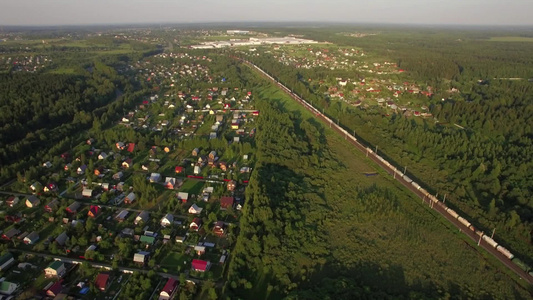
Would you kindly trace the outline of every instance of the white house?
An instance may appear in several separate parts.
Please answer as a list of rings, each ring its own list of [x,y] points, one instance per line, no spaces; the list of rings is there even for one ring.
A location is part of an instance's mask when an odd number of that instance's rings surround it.
[[[165,227],[170,225],[173,224],[174,220],[173,214],[167,213],[161,220],[160,222],[161,226]]]
[[[188,212],[191,214],[200,214],[202,211],[204,209],[199,207],[195,204],[194,204],[189,208]]]

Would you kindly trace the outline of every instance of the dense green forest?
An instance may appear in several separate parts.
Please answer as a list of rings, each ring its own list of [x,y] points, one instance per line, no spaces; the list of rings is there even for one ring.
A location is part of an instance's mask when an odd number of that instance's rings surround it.
[[[39,73],[9,73],[0,75],[0,102],[1,112],[0,117],[2,126],[0,130],[0,163],[4,166],[1,170],[1,180],[5,181],[26,170],[33,174],[37,172],[35,166],[49,160],[56,163],[60,154],[69,149],[82,138],[87,138],[86,130],[96,125],[97,127],[108,126],[119,116],[123,114],[125,108],[130,108],[140,100],[140,96],[150,93],[149,89],[136,82],[134,77],[118,73],[117,69],[123,69],[129,58],[115,55],[79,65],[77,74],[51,74],[45,70]]]
[[[496,271],[489,260],[436,214],[406,193],[390,179],[379,177],[366,177],[362,173],[373,170],[363,156],[352,149],[278,91],[265,84],[253,92],[263,100],[257,105],[261,111],[256,139],[258,154],[256,167],[246,192],[247,204],[244,208],[240,234],[232,259],[225,291],[229,298],[253,299],[262,294],[265,299],[431,299],[454,297],[480,299],[528,298],[528,292],[515,285],[510,277]]]
[[[326,109],[326,113],[348,128],[356,131],[360,138],[383,151],[383,155],[400,167],[408,166],[409,175],[428,187],[441,198],[446,195],[448,204],[468,216],[475,225],[486,232],[496,229],[496,238],[509,247],[521,258],[532,264],[533,204],[532,200],[533,176],[529,170],[533,167],[533,127],[533,83],[526,80],[503,80],[497,78],[514,77],[533,78],[531,55],[533,43],[495,42],[468,39],[469,35],[458,32],[434,33],[430,32],[420,33],[394,31],[357,39],[317,31],[308,32],[308,37],[326,37],[343,45],[360,46],[366,51],[378,53],[406,68],[409,79],[428,82],[436,87],[435,95],[427,102],[435,119],[416,120],[399,114],[386,117],[377,109],[360,110],[331,100],[320,91],[307,84],[305,78],[321,78],[326,71],[320,68],[307,70],[289,68],[274,61],[268,55],[247,57],[317,106]],[[450,94],[446,91],[456,87],[461,93]],[[463,129],[453,125],[459,124]]]

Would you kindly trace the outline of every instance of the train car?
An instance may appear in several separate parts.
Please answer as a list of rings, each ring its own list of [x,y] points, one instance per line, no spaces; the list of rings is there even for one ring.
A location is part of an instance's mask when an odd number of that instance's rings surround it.
[[[460,223],[461,222],[464,226],[469,227],[471,226],[471,223],[467,220],[462,217],[459,216],[457,219]]]
[[[515,264],[520,268],[527,273],[528,271],[531,275],[532,268],[525,263],[516,257],[512,259],[512,262]]]
[[[440,202],[437,202],[437,205],[444,209],[448,208],[447,207],[444,203]]]
[[[424,188],[420,188],[419,191],[426,196],[429,196],[430,195],[428,191],[427,192]]]
[[[366,148],[367,152],[372,153],[373,153],[373,150],[368,147]]]
[[[428,198],[432,200],[431,201],[435,202],[435,203],[439,202],[439,199],[436,199],[438,198],[432,195],[429,195]]]
[[[407,183],[411,183],[413,180],[408,177],[409,176],[404,175],[403,178]]]
[[[397,176],[402,177],[403,176],[403,172],[402,174],[398,169],[395,168],[394,171],[395,172]]]
[[[508,250],[500,245],[499,244],[496,248],[496,250],[503,254],[505,256],[509,259],[512,260],[514,257],[514,255]]]
[[[498,246],[497,242],[495,241],[491,238],[486,235],[483,235],[482,238],[484,241],[492,247],[495,248]]]
[[[455,211],[449,208],[446,210],[452,217],[457,219],[459,216]]]
[[[420,188],[420,185],[413,181],[412,183],[411,181],[411,185],[413,185],[413,187],[414,187],[418,190],[420,190],[421,186]]]

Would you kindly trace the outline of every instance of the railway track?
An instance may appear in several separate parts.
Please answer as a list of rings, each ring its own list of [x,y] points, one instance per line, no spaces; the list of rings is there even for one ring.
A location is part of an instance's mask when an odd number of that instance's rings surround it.
[[[516,265],[507,257],[498,251],[484,240],[476,233],[448,213],[443,206],[437,205],[417,188],[400,176],[396,176],[392,166],[386,164],[377,157],[377,154],[369,153],[368,149],[345,130],[340,125],[336,124],[329,118],[319,111],[306,101],[294,93],[288,88],[253,63],[237,57],[233,57],[248,65],[260,73],[274,83],[286,93],[294,100],[300,104],[335,131],[344,136],[347,141],[373,161],[414,194],[430,207],[446,219],[463,233],[470,238],[486,251],[491,254],[519,276],[523,280],[530,284],[533,284],[533,277]]]

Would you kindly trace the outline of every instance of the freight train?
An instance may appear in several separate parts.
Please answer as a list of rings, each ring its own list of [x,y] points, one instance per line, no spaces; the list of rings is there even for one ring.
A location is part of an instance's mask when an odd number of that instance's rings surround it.
[[[512,262],[531,276],[533,276],[533,270],[526,264],[517,258],[507,249],[498,243],[492,238],[486,235],[481,231],[477,230],[468,220],[462,217],[456,212],[441,202],[433,195],[423,188],[416,182],[400,171],[385,159],[373,151],[368,147],[363,146],[357,139],[343,128],[335,123],[328,117],[322,113],[306,101],[294,93],[288,88],[276,80],[271,76],[255,65],[245,61],[278,85],[283,90],[291,95],[291,97],[300,103],[306,108],[329,123],[345,135],[346,138],[350,138],[356,145],[362,149],[366,149],[367,155],[369,154],[373,156],[393,172],[394,177],[399,177],[408,184],[410,184],[426,198],[433,203],[439,206],[444,211],[453,218],[457,220],[469,230],[473,232],[488,245],[496,250]]]

